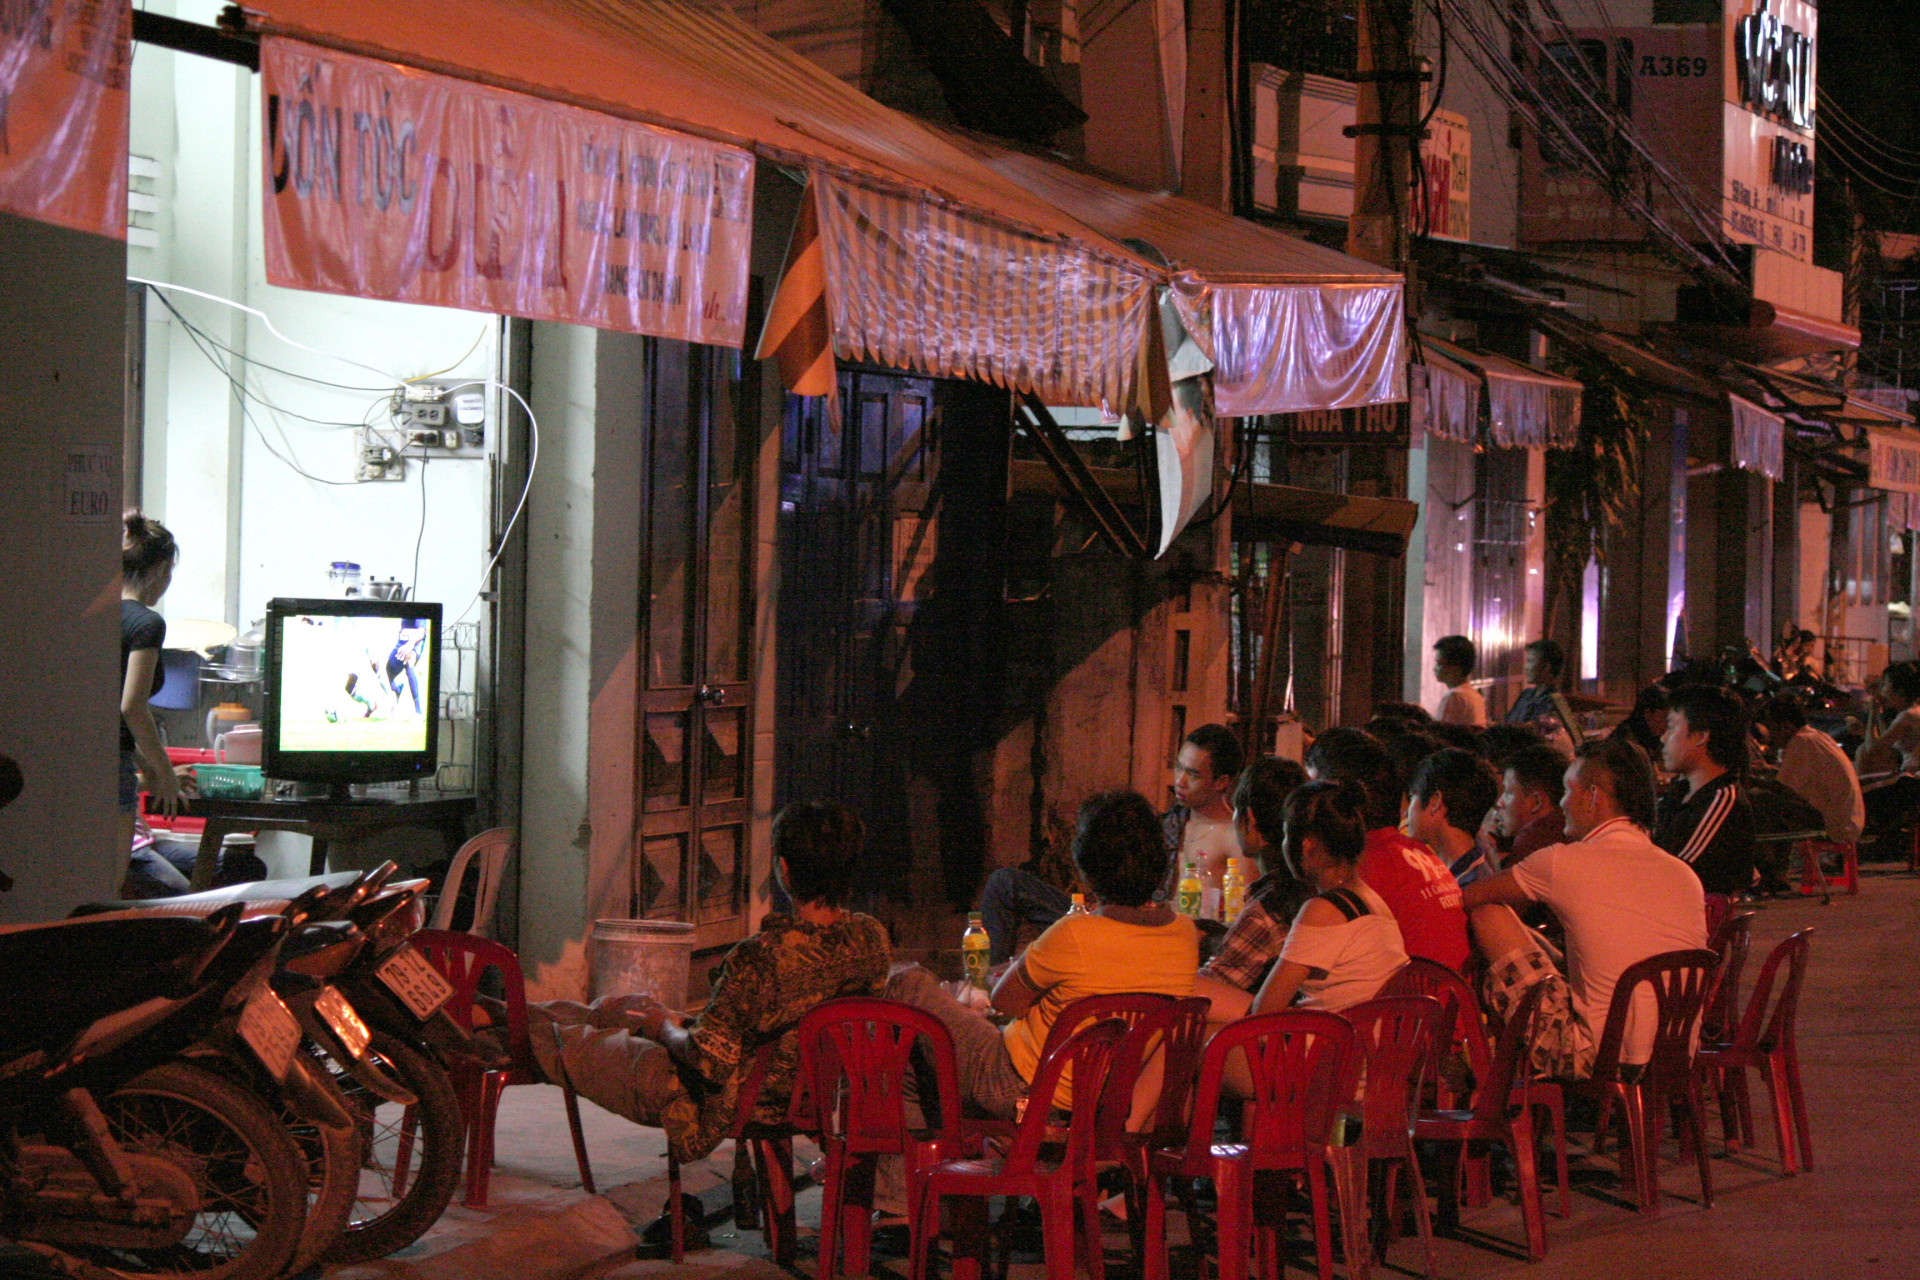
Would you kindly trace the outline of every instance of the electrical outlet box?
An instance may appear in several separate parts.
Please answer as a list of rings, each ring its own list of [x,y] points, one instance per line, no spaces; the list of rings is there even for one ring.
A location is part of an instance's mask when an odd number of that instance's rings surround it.
[[[391,433],[368,428],[356,428],[353,432],[353,441],[356,482],[404,481],[406,470],[405,458],[398,440]]]
[[[408,449],[432,458],[481,459],[487,457],[493,413],[493,398],[488,388],[469,379],[443,378],[408,382],[397,408],[394,422]]]

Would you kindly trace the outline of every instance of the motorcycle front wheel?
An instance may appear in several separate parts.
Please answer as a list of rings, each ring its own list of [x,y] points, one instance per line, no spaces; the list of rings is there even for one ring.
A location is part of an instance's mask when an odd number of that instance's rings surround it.
[[[99,1101],[113,1138],[126,1150],[170,1160],[190,1176],[200,1195],[199,1211],[183,1239],[168,1249],[81,1249],[93,1262],[130,1277],[189,1276],[196,1280],[272,1280],[290,1265],[301,1239],[307,1207],[306,1160],[270,1107],[254,1094],[198,1067],[176,1061],[141,1074]]]
[[[377,1031],[370,1042],[367,1057],[419,1100],[411,1109],[383,1100],[342,1072],[335,1080],[360,1111],[364,1152],[357,1197],[345,1229],[324,1256],[329,1265],[346,1265],[384,1257],[417,1241],[445,1212],[461,1177],[465,1127],[458,1097],[445,1069],[437,1060],[397,1037]]]

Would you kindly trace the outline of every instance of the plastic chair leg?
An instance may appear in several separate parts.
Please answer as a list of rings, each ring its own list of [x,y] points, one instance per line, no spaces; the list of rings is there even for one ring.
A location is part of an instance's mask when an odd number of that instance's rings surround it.
[[[1564,1095],[1558,1086],[1540,1091],[1538,1098],[1530,1105],[1543,1106],[1548,1111],[1554,1144],[1560,1203],[1560,1217],[1568,1220],[1572,1215],[1572,1207],[1567,1129],[1564,1106]]]
[[[1079,1226],[1079,1247],[1087,1274],[1094,1280],[1104,1280],[1105,1258],[1100,1216],[1097,1180],[1089,1178],[1080,1183],[1073,1198]]]
[[[481,1080],[480,1092],[469,1133],[467,1194],[463,1203],[467,1208],[482,1209],[486,1207],[489,1182],[494,1153],[493,1133],[501,1094],[504,1088],[501,1075],[489,1074]]]
[[[597,1194],[584,1139],[577,1094],[569,1084],[563,1087],[563,1098],[573,1147],[584,1191],[590,1195]]]
[[[1427,1192],[1414,1149],[1409,1141],[1403,1161],[1408,1172],[1413,1198],[1416,1222],[1425,1252],[1428,1280],[1433,1280],[1437,1267],[1437,1260],[1432,1225],[1427,1202]],[[1397,1220],[1398,1212],[1396,1197],[1390,1193],[1388,1199],[1390,1221]]]
[[[1320,1280],[1333,1280],[1333,1256],[1327,1180],[1328,1170],[1325,1162],[1315,1160],[1309,1156],[1306,1169],[1314,1220],[1316,1255]],[[1360,1251],[1357,1275],[1363,1280],[1370,1265],[1370,1255],[1364,1242]],[[1364,1238],[1365,1232],[1363,1227],[1359,1233]],[[1363,1170],[1365,1162],[1360,1160],[1360,1166]]]
[[[1169,1265],[1165,1218],[1166,1214],[1164,1179],[1156,1175],[1149,1174],[1142,1189],[1141,1240],[1139,1256],[1144,1280],[1168,1280]]]
[[[764,1215],[763,1230],[769,1254],[778,1266],[791,1270],[795,1256],[797,1228],[795,1218],[791,1147],[790,1139],[755,1139],[752,1144],[759,1180],[762,1210]]]
[[[1219,1280],[1246,1280],[1251,1211],[1252,1173],[1242,1161],[1228,1159],[1215,1161],[1214,1181],[1218,1200],[1215,1231],[1217,1240]]]
[[[843,1258],[842,1275],[861,1276],[869,1273],[871,1230],[875,1179],[878,1165],[873,1157],[863,1157],[856,1161],[848,1160],[842,1171],[838,1226]],[[826,1214],[822,1213],[822,1239],[825,1240]]]
[[[1071,1183],[1061,1184],[1036,1197],[1041,1211],[1046,1280],[1074,1280],[1076,1259],[1083,1245],[1076,1224],[1078,1198]]]
[[[1791,1109],[1798,1137],[1802,1170],[1810,1172],[1814,1169],[1813,1150],[1807,1112],[1796,1053],[1792,1048],[1778,1050],[1782,1065],[1781,1074],[1786,1082]]]
[[[1341,1147],[1328,1152],[1334,1180],[1334,1195],[1340,1211],[1342,1249],[1350,1277],[1362,1280],[1369,1274],[1373,1258],[1369,1229],[1367,1161],[1353,1147]],[[1317,1243],[1331,1247],[1325,1233],[1325,1225],[1316,1218]]]
[[[1513,1120],[1511,1128],[1511,1147],[1515,1162],[1530,1261],[1538,1261],[1544,1258],[1547,1251],[1543,1200],[1539,1178],[1536,1135],[1530,1107],[1525,1107]]]
[[[817,1280],[829,1280],[836,1272],[839,1227],[844,1217],[845,1201],[844,1149],[838,1142],[828,1143],[825,1155],[825,1172],[822,1189],[822,1207],[819,1227]]]
[[[1689,1074],[1686,1081],[1683,1105],[1687,1113],[1684,1131],[1689,1139],[1699,1173],[1703,1207],[1711,1207],[1713,1202],[1712,1176],[1710,1159],[1705,1140],[1704,1106],[1697,1076]]]
[[[682,1197],[681,1169],[678,1162],[669,1150],[668,1157],[668,1188],[667,1207],[670,1229],[670,1256],[676,1265],[683,1263],[685,1254],[685,1224]]]

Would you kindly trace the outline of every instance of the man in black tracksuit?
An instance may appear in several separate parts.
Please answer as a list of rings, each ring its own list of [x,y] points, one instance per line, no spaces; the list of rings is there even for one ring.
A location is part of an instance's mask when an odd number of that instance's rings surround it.
[[[1746,766],[1749,717],[1736,697],[1722,688],[1688,687],[1673,693],[1661,751],[1665,768],[1678,775],[1658,802],[1653,842],[1692,866],[1706,892],[1734,895],[1749,891],[1753,880],[1755,827],[1751,809],[1740,783]]]

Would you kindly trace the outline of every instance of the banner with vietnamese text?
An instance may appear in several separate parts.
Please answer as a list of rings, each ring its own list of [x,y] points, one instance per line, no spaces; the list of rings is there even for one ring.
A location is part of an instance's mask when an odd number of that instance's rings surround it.
[[[131,8],[105,0],[8,0],[0,5],[0,211],[124,241],[127,212],[128,84],[131,55]]]
[[[749,152],[569,106],[272,37],[262,41],[267,275],[277,285],[519,316],[736,347],[743,341],[754,162]]]

